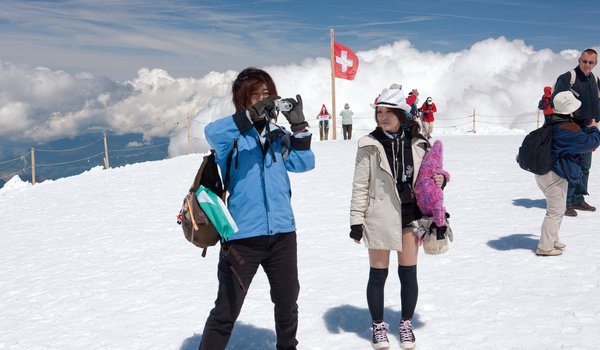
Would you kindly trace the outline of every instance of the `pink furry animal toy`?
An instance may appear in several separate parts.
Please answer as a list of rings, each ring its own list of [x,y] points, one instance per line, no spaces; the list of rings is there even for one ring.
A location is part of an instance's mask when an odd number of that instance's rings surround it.
[[[436,140],[433,145],[431,150],[424,156],[415,184],[415,194],[418,205],[424,215],[433,217],[435,224],[439,227],[444,226],[445,210],[443,203],[443,190],[436,185],[432,175],[440,174],[445,176],[447,183],[450,179],[449,173],[443,169],[443,149],[441,141]]]

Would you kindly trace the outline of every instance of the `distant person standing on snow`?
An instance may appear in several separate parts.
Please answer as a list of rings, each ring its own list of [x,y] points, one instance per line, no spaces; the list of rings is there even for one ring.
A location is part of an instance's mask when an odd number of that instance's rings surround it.
[[[298,310],[297,300],[300,286],[298,280],[296,226],[291,203],[291,190],[288,172],[304,172],[314,168],[315,158],[310,148],[311,136],[303,114],[301,97],[283,99],[292,105],[292,109],[282,113],[291,126],[291,132],[276,124],[278,113],[274,103],[278,98],[275,83],[267,72],[254,68],[245,68],[237,77],[232,86],[233,103],[236,110],[234,114],[211,122],[205,128],[206,139],[215,152],[216,160],[222,172],[229,175],[229,195],[227,202],[229,210],[239,229],[235,234],[221,244],[217,275],[219,284],[215,305],[207,319],[203,332],[199,350],[222,350],[226,348],[234,325],[239,315],[249,287],[259,267],[263,267],[270,284],[270,298],[274,305],[274,312],[277,349],[296,349],[297,344]],[[233,158],[230,168],[226,169],[230,152]]]
[[[422,105],[421,110],[422,115],[423,115],[422,119],[424,131],[425,136],[429,139],[431,138],[431,134],[433,130],[433,124],[435,119],[434,114],[437,110],[436,106],[433,102],[431,97],[427,97],[426,102]]]
[[[399,335],[402,348],[413,348],[415,344],[415,337],[412,330],[412,321],[418,297],[417,266],[418,246],[419,239],[414,231],[413,222],[424,217],[415,200],[414,185],[424,156],[431,147],[429,143],[419,131],[418,122],[409,119],[410,106],[406,103],[403,91],[394,85],[383,90],[372,106],[375,110],[376,129],[368,135],[361,137],[358,143],[353,183],[350,213],[351,237],[358,244],[362,239],[368,249],[370,270],[366,293],[368,307],[371,315],[373,332],[372,344],[375,349],[388,349],[389,345],[387,334],[389,326],[384,320],[384,289],[390,262],[390,251],[397,251],[398,264],[397,271],[401,285],[401,301],[402,317],[399,327]],[[444,175],[437,174],[433,176],[436,185],[442,187],[445,181]]]
[[[418,107],[419,97],[418,99],[419,94],[418,89],[414,88],[411,92],[409,92],[407,99],[406,97],[406,102],[411,108],[412,109],[408,112],[412,115],[414,121],[414,119],[418,118]],[[400,88],[401,90],[401,85],[396,84]]]
[[[580,162],[582,155],[600,146],[600,133],[597,122],[592,118],[586,132],[577,124],[573,118],[582,104],[570,91],[564,91],[555,95],[553,100],[554,106],[554,114],[550,116],[549,124],[552,128],[552,153],[555,160],[552,170],[543,175],[535,175],[536,181],[546,198],[546,214],[542,225],[539,243],[535,253],[540,256],[553,256],[562,254],[562,250],[567,245],[559,241],[559,231],[562,219],[565,214],[568,183],[572,183],[581,185],[582,181],[581,167]]]
[[[544,93],[541,98],[538,104],[538,109],[542,110],[544,115],[544,119],[545,123],[549,122],[550,118],[554,112],[552,108],[552,87],[548,86],[544,86]]]
[[[594,118],[596,122],[600,121],[600,92],[599,88],[600,82],[596,76],[592,73],[592,69],[596,66],[598,57],[597,52],[592,49],[586,49],[582,53],[578,60],[579,65],[572,70],[561,75],[557,79],[554,90],[554,96],[560,92],[565,91],[571,91],[582,104],[575,116],[575,120],[584,130],[588,128]],[[588,211],[594,211],[597,209],[585,201],[584,195],[588,195],[588,181],[592,160],[592,151],[582,154],[581,161],[581,170],[583,174],[583,181],[582,185],[578,187],[569,181],[567,197],[567,206],[565,215],[570,216],[578,216],[575,210]]]
[[[342,127],[344,140],[350,140],[352,136],[352,117],[354,113],[353,112],[350,108],[349,104],[347,102],[344,106],[344,108],[340,113],[341,118],[342,116]]]
[[[329,121],[331,118],[331,116],[328,112],[326,107],[324,103],[318,115],[317,116],[317,120],[319,120],[319,127],[320,139],[321,141],[326,140],[328,139],[329,125]]]

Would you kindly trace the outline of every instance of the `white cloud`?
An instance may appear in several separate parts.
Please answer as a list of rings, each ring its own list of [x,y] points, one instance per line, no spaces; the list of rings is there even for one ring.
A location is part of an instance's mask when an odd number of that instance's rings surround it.
[[[9,135],[15,132],[22,132],[27,129],[30,125],[29,121],[27,119],[27,104],[20,102],[15,102],[7,101],[3,98],[0,97],[0,114],[0,135],[6,134]]]
[[[33,68],[0,61],[0,136],[11,138],[26,138],[39,142],[104,128],[117,133],[137,132],[144,134],[146,140],[156,136],[171,136],[170,155],[185,154],[190,146],[193,150],[206,150],[206,144],[203,140],[203,127],[209,122],[233,112],[230,89],[237,72],[212,72],[200,78],[173,78],[166,70],[141,68],[136,78],[126,82],[117,82],[84,73],[76,75],[41,67]],[[436,123],[440,127],[457,125],[455,118],[469,116],[476,110],[478,114],[487,115],[487,120],[507,128],[531,129],[536,124],[519,124],[524,121],[535,120],[537,112],[537,102],[545,85],[553,85],[559,74],[575,66],[579,51],[571,50],[555,53],[547,49],[537,51],[520,40],[510,41],[502,37],[480,41],[470,48],[458,52],[444,53],[416,50],[409,41],[402,40],[367,51],[356,52],[360,59],[360,67],[355,81],[336,80],[337,112],[348,101],[355,113],[355,129],[368,129],[373,127],[371,103],[382,88],[394,83],[402,83],[406,92],[415,87],[419,89],[421,102],[428,96],[433,97],[439,110]],[[329,60],[326,56],[306,59],[301,63],[265,67],[276,81],[280,96],[293,97],[298,93],[304,97],[306,118],[313,121],[322,103],[331,109],[331,84]],[[188,145],[187,123],[191,125]],[[462,129],[470,130],[470,124]]]

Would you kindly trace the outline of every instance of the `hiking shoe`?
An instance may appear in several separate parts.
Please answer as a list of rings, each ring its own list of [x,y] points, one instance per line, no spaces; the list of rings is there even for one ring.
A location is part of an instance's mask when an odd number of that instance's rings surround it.
[[[578,215],[573,206],[567,206],[566,210],[564,215],[566,216],[575,217]]]
[[[389,343],[387,335],[387,331],[389,331],[389,325],[383,321],[378,323],[373,323],[372,327],[373,329],[373,337],[372,344],[374,349],[385,350],[389,350]]]
[[[578,204],[572,204],[570,207],[577,210],[594,212],[595,210],[596,212],[596,207],[593,207],[584,201]]]
[[[540,250],[542,249],[537,248],[536,251],[536,255],[539,256],[554,256],[561,255],[562,253],[562,251],[558,249],[552,249],[548,251]]]
[[[411,349],[415,347],[416,340],[414,334],[412,330],[412,320],[401,320],[399,327],[400,341],[400,347],[403,349]]]
[[[564,249],[566,246],[567,245],[559,241],[555,241],[554,244],[554,248],[557,249]]]

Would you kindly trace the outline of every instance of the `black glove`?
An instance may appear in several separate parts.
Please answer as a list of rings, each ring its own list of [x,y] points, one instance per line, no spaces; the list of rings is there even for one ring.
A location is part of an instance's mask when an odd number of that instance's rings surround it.
[[[275,113],[275,106],[274,101],[281,98],[278,96],[268,96],[250,107],[248,109],[252,122],[256,122],[256,121],[264,119],[265,111],[271,115]]]
[[[305,121],[305,117],[303,113],[303,105],[301,96],[297,93],[295,101],[293,98],[287,98],[283,100],[291,103],[293,107],[290,111],[281,111],[290,124],[293,132],[299,131],[305,129],[309,124]]]
[[[363,226],[361,225],[351,225],[351,230],[349,236],[353,239],[359,241],[362,239],[363,235]]]

